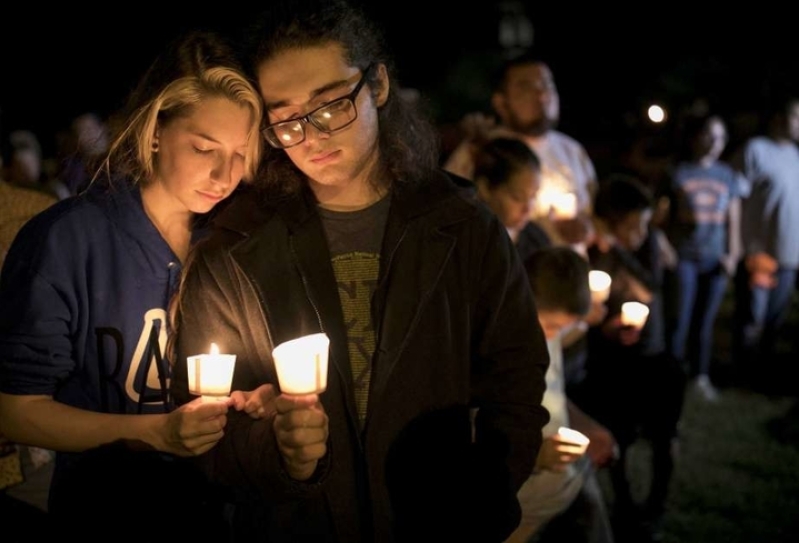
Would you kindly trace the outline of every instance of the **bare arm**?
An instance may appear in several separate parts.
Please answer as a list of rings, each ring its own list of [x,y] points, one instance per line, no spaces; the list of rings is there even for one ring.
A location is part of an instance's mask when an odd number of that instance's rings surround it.
[[[182,456],[190,456],[200,454],[208,450],[222,437],[228,406],[226,402],[203,402],[199,399],[183,406],[169,414],[139,415],[128,415],[101,413],[76,408],[56,401],[45,395],[16,395],[0,393],[0,432],[15,442],[58,451],[79,452],[117,441],[123,441]]]
[[[727,226],[728,240],[727,253],[725,257],[724,265],[728,275],[733,275],[738,262],[743,255],[740,222],[741,224],[741,199],[736,197],[731,200],[728,212],[728,221]]]

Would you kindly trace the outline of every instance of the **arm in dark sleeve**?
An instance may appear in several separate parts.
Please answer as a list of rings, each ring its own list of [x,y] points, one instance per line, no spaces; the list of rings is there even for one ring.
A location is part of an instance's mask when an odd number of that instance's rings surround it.
[[[248,291],[221,250],[215,254],[204,254],[198,245],[198,250],[187,269],[175,308],[175,344],[171,391],[178,406],[192,399],[188,391],[186,360],[187,356],[208,352],[211,342],[217,343],[221,353],[237,354],[232,390],[253,390],[271,379],[274,373],[265,371],[267,341],[257,342],[247,331],[260,326],[264,318],[252,312],[253,300],[243,301]],[[279,499],[318,491],[319,481],[324,478],[327,468],[326,460],[321,461],[314,478],[307,482],[299,482],[290,478],[284,470],[272,426],[273,418],[255,420],[244,414],[230,410],[224,436],[216,446],[207,453],[198,458],[198,462],[212,482],[231,489],[240,494],[258,493],[269,499]],[[259,353],[256,343],[262,343]]]
[[[511,242],[498,233],[489,241],[480,274],[475,327],[478,357],[473,370],[474,395],[478,410],[475,418],[474,471],[471,475],[478,492],[492,497],[492,504],[485,504],[487,517],[495,516],[503,525],[496,528],[506,530],[505,537],[518,525],[520,511],[516,493],[532,472],[542,440],[542,428],[549,420],[549,413],[541,404],[546,386],[545,376],[549,363],[549,355],[525,272]]]

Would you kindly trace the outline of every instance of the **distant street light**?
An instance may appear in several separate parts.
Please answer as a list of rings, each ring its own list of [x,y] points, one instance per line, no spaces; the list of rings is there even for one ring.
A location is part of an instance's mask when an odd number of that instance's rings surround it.
[[[666,112],[664,108],[657,104],[653,104],[649,106],[647,111],[647,115],[650,121],[654,123],[658,124],[662,122],[666,119]]]

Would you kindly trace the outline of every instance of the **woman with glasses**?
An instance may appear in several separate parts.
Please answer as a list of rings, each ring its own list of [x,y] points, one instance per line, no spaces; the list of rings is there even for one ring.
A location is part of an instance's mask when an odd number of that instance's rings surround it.
[[[306,395],[279,394],[274,419],[255,421],[232,413],[218,446],[200,458],[213,482],[232,488],[238,498],[233,526],[235,540],[377,542],[433,540],[501,542],[512,532],[521,518],[516,493],[533,468],[548,415],[542,404],[548,355],[525,274],[514,247],[498,218],[459,185],[469,183],[439,170],[435,131],[401,95],[378,28],[353,6],[339,0],[273,1],[247,38],[249,62],[266,107],[264,138],[268,144],[255,190],[242,192],[221,212],[209,237],[197,246],[183,284],[176,318],[178,360],[218,338],[238,355],[234,382],[244,388],[266,382],[279,386],[271,351],[277,344],[320,331],[331,337],[327,389]],[[187,373],[178,372],[172,385],[177,402],[187,398]],[[473,427],[469,411],[477,411]]]

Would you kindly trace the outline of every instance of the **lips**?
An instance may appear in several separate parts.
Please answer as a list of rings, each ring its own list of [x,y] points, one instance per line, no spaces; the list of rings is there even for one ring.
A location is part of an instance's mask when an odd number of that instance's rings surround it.
[[[199,194],[205,198],[212,201],[217,202],[221,201],[225,197],[224,193],[222,194],[212,193],[200,191],[198,191]]]
[[[333,151],[325,151],[317,154],[311,157],[311,162],[318,164],[324,164],[329,162],[333,160],[337,157],[339,152],[337,149]]]

